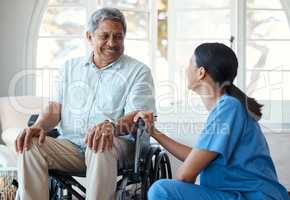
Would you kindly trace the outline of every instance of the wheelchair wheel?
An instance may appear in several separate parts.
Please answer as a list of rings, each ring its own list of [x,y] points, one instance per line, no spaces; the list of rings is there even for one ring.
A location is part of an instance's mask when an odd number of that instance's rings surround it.
[[[141,198],[142,200],[146,200],[147,198],[147,193],[149,188],[152,184],[154,181],[154,167],[156,159],[161,150],[159,147],[152,147],[147,155],[144,167],[144,169],[141,184]]]
[[[61,172],[56,170],[50,170],[49,175],[49,199],[52,200],[71,200],[74,195],[74,199],[83,200],[86,198],[82,195],[85,194],[85,188],[72,177],[73,176],[68,175],[64,175],[65,172]],[[76,189],[72,187],[77,187],[79,191],[75,190]]]
[[[156,180],[163,179],[171,179],[172,177],[171,167],[169,158],[166,152],[165,151],[161,151],[158,155],[155,161],[154,170],[154,183]]]
[[[64,188],[62,187],[61,183],[60,183],[56,180],[50,177],[49,178],[49,199],[52,200],[62,200],[63,198],[63,197],[62,193]]]

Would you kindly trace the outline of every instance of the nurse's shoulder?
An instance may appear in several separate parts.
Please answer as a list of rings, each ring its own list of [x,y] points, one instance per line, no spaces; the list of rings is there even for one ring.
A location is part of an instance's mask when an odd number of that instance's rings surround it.
[[[224,108],[227,110],[228,110],[232,109],[233,111],[236,110],[243,110],[244,108],[240,100],[235,97],[232,96],[228,94],[223,94],[225,95],[221,96],[218,102],[217,106],[219,109]]]

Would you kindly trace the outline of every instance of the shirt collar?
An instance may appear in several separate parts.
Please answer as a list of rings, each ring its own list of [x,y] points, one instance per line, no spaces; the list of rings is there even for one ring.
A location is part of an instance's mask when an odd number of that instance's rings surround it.
[[[99,70],[103,70],[107,69],[111,67],[113,67],[117,69],[121,68],[121,65],[117,63],[121,62],[120,61],[124,56],[124,54],[122,55],[117,59],[113,62],[102,68],[101,69],[97,68],[93,62],[93,50],[88,56],[84,57],[83,64],[84,67],[87,67],[92,66]]]

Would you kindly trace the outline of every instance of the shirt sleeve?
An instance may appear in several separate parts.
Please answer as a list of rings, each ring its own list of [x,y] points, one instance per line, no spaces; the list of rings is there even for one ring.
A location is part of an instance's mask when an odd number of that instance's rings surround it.
[[[134,81],[134,83],[129,93],[126,101],[125,110],[125,114],[135,111],[140,110],[146,110],[151,111],[156,114],[155,100],[154,87],[153,79],[150,71],[147,67],[142,70],[137,75]]]
[[[239,102],[232,100],[221,100],[215,107],[210,114],[207,121],[205,126],[201,132],[199,136],[195,145],[195,148],[205,150],[216,152],[222,155],[227,161],[231,154],[234,150],[237,143],[243,131],[244,118],[245,118],[243,111],[242,106]]]
[[[50,99],[51,101],[56,102],[62,104],[63,100],[64,91],[65,83],[65,73],[66,63],[62,65],[61,66],[57,71],[57,72],[53,77],[53,92]]]

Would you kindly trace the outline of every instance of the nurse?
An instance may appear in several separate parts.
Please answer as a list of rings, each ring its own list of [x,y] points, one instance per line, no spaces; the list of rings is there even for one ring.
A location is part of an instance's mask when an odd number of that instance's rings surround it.
[[[154,127],[152,112],[146,111],[139,112],[135,117],[135,122],[140,117],[144,119],[149,134],[154,138],[166,149],[176,157],[183,162],[177,172],[175,180],[160,180],[154,183],[151,187],[148,194],[149,200],[269,200],[288,200],[289,198],[286,190],[278,181],[275,169],[266,140],[257,121],[262,117],[261,109],[262,105],[257,103],[255,99],[248,97],[232,83],[237,74],[238,62],[235,53],[228,47],[219,43],[204,43],[196,48],[190,62],[187,70],[188,80],[188,88],[201,96],[202,100],[206,107],[210,112],[206,123],[198,138],[197,142],[191,147],[179,143],[171,139]],[[194,184],[198,175],[200,175],[200,185]]]

